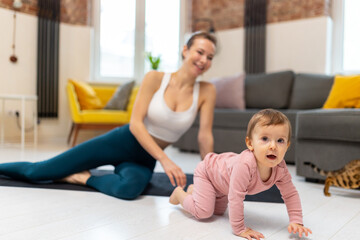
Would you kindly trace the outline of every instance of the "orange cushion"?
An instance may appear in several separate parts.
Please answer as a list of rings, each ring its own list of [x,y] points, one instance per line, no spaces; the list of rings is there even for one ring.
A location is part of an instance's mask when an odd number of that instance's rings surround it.
[[[84,110],[96,109],[100,109],[104,106],[103,105],[100,99],[96,94],[96,93],[92,87],[88,84],[84,82],[75,80],[73,79],[69,79],[69,83],[70,81],[74,86],[80,106],[81,109]]]

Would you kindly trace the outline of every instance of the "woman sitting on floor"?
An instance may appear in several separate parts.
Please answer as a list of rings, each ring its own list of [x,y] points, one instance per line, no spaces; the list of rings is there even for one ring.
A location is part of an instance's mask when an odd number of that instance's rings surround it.
[[[212,131],[213,113],[216,95],[215,87],[211,84],[206,82],[196,82],[196,79],[210,68],[216,47],[216,39],[211,34],[203,32],[194,33],[182,50],[183,62],[181,66],[176,72],[168,73],[153,71],[147,73],[142,82],[134,106],[130,124],[115,129],[105,134],[85,142],[48,160],[34,163],[28,162],[20,162],[0,164],[0,174],[16,179],[34,182],[49,180],[61,180],[71,183],[88,185],[106,194],[123,199],[134,199],[140,195],[150,181],[156,161],[160,162],[172,185],[186,186],[186,177],[182,170],[165,154],[164,149],[172,143],[177,141],[181,136],[192,124],[198,112],[200,113],[200,128],[198,137],[202,159],[209,152],[213,151],[213,140]],[[92,176],[88,170],[108,164],[115,166],[114,173],[102,176]]]

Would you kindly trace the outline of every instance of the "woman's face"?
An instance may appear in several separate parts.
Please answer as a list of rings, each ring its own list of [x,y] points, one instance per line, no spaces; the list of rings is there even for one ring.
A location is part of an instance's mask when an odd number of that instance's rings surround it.
[[[210,40],[203,38],[196,38],[193,43],[191,47],[189,49],[185,46],[183,50],[184,62],[196,76],[200,75],[207,71],[210,67],[215,53],[215,46]]]

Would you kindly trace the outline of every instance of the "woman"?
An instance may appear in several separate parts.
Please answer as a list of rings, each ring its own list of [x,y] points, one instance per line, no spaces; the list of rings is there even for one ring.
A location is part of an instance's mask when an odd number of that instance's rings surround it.
[[[186,186],[186,177],[182,170],[165,154],[164,149],[172,143],[178,140],[181,136],[192,124],[198,111],[200,115],[200,125],[198,137],[201,157],[203,158],[209,152],[213,151],[213,138],[212,133],[213,111],[215,103],[216,91],[212,84],[205,82],[196,82],[196,78],[210,68],[216,47],[216,39],[208,33],[202,32],[194,33],[182,50],[183,64],[175,73],[167,73],[152,71],[146,74],[140,87],[134,106],[130,124],[115,129],[105,134],[85,142],[55,157],[45,161],[35,163],[25,162],[8,163],[0,164],[0,174],[22,180],[35,182],[49,180],[59,180],[71,183],[88,185],[106,194],[123,199],[134,199],[141,194],[150,180],[157,160],[159,161],[173,186],[177,185],[182,187]],[[115,166],[114,174],[110,174],[103,176],[92,176],[88,170],[101,166],[110,164]]]

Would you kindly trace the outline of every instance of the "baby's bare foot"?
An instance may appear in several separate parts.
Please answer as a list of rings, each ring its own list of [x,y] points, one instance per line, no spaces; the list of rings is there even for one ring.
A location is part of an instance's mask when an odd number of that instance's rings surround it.
[[[191,185],[189,185],[186,192],[189,194],[192,194],[193,190],[193,186],[194,187],[192,183]]]
[[[182,188],[178,186],[178,187],[175,188],[171,195],[169,199],[169,202],[174,205],[178,205],[180,202],[178,198],[178,193],[181,189],[182,191]]]
[[[74,184],[86,185],[87,180],[89,179],[91,175],[89,171],[86,170],[86,171],[81,172],[70,175],[60,180],[61,181],[69,183]]]

